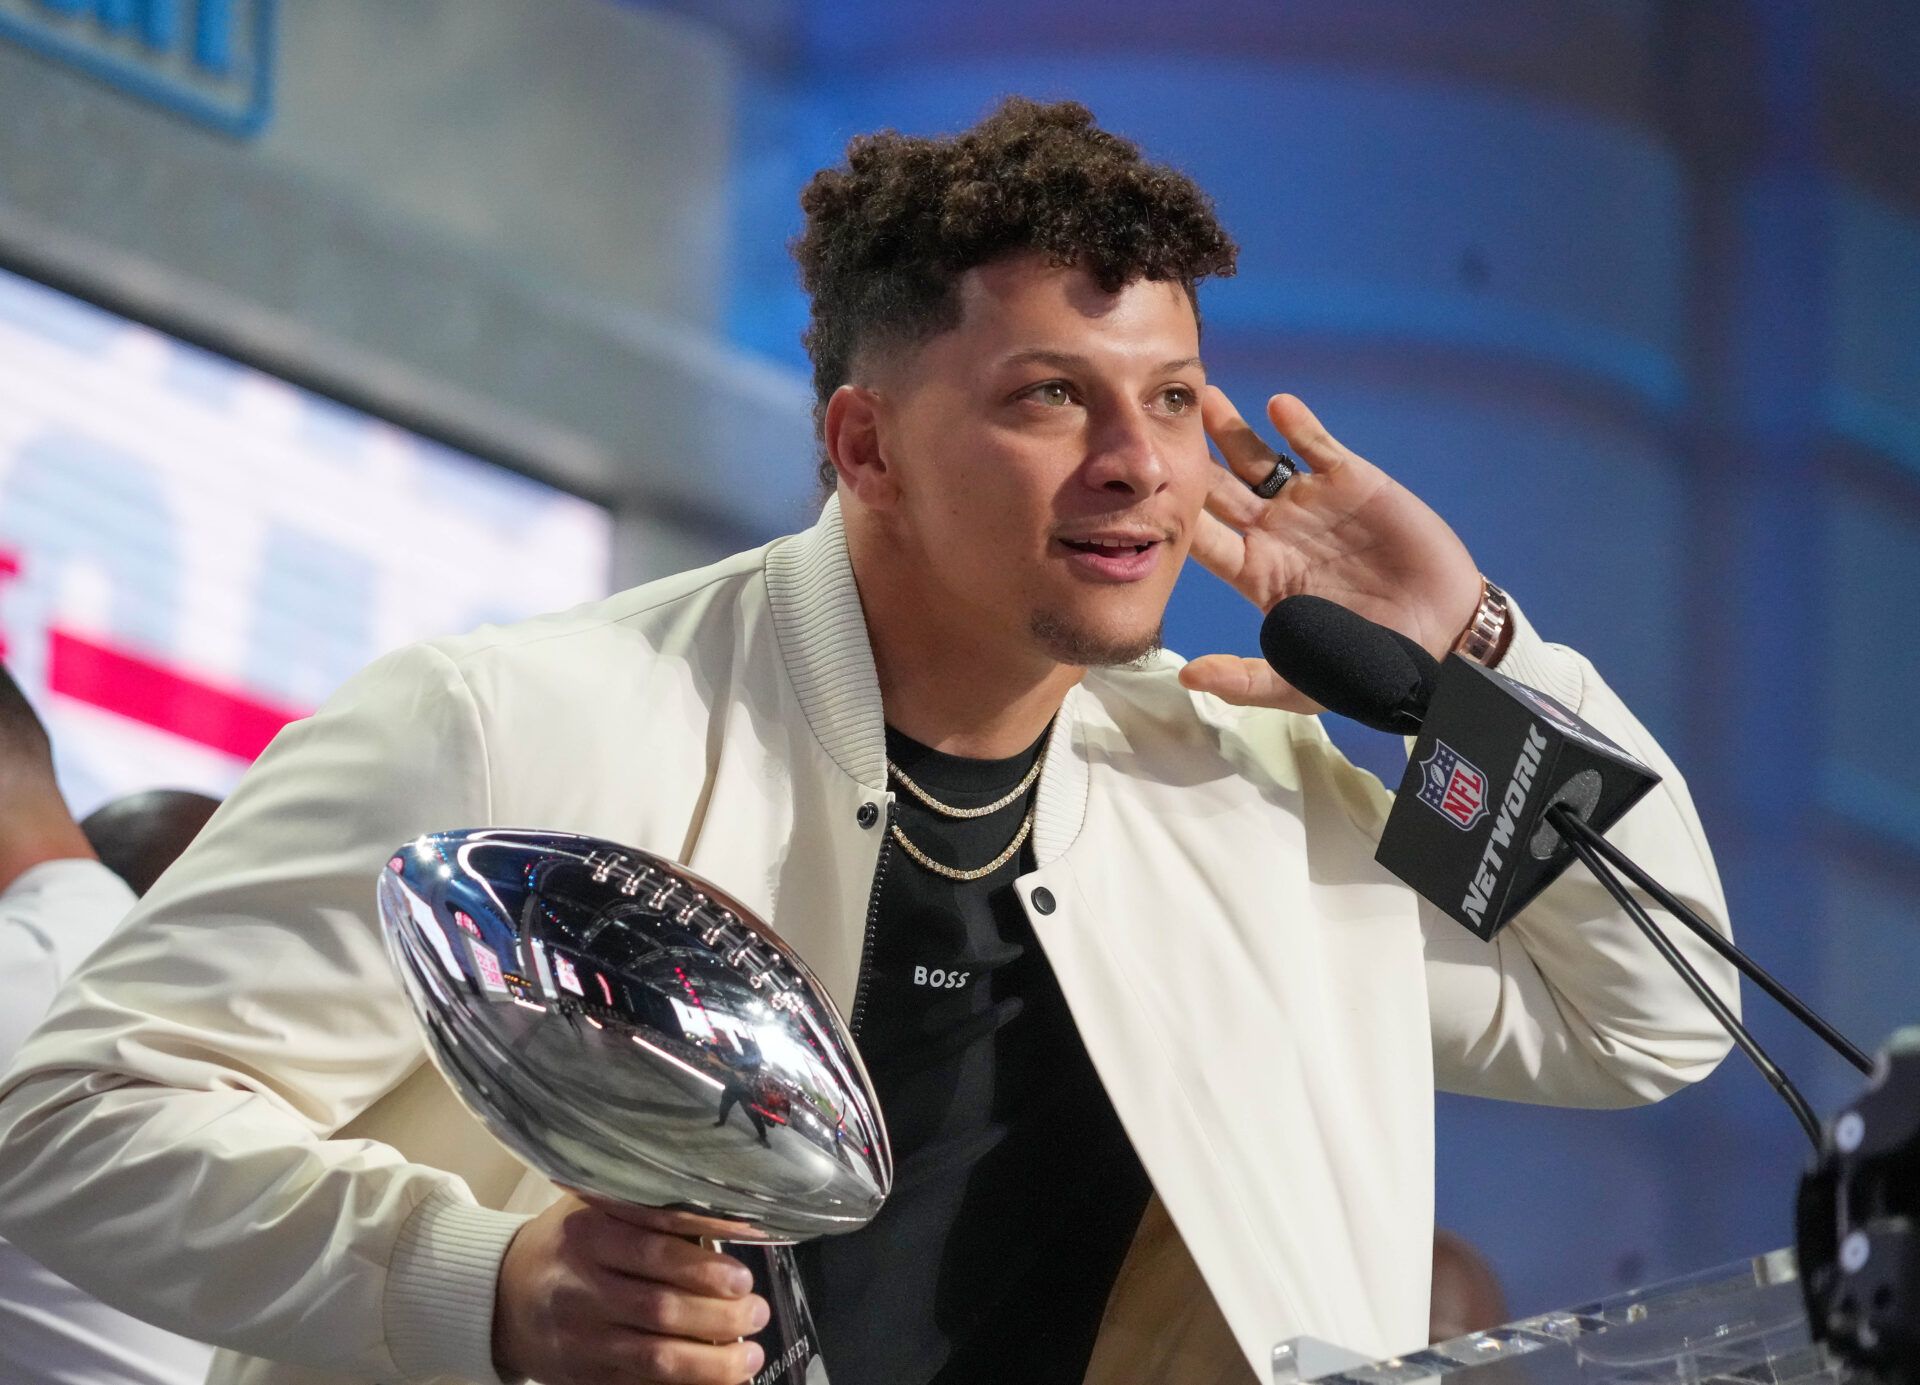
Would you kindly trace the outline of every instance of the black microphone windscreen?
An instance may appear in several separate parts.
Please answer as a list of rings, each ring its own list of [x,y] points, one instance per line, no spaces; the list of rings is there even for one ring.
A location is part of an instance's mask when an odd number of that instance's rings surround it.
[[[1268,663],[1294,687],[1329,710],[1386,733],[1416,734],[1426,713],[1440,665],[1414,640],[1325,598],[1299,594],[1276,603],[1263,622],[1259,644]]]

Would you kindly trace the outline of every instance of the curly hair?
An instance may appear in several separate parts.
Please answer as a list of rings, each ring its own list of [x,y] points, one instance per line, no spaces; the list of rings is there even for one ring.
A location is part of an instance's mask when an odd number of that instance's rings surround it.
[[[1019,252],[1038,252],[1054,265],[1082,267],[1109,293],[1137,279],[1179,282],[1191,298],[1200,279],[1233,274],[1238,249],[1217,221],[1210,200],[1189,177],[1167,166],[1144,161],[1136,144],[1097,127],[1090,110],[1076,102],[1039,103],[1014,96],[956,137],[932,139],[886,131],[856,138],[848,145],[846,165],[818,171],[800,194],[806,228],[791,246],[813,314],[802,339],[813,365],[816,431],[823,427],[826,402],[852,375],[858,357],[875,349],[910,347],[959,324],[958,283],[965,271]],[[824,488],[833,486],[834,468],[823,456],[819,475]]]

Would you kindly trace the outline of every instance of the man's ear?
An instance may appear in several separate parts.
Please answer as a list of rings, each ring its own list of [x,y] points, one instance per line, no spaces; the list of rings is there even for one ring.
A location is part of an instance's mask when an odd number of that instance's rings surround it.
[[[876,392],[858,385],[842,384],[829,399],[825,413],[823,434],[826,451],[842,486],[867,507],[879,508],[889,506],[897,493],[897,477],[883,454],[880,438],[882,403]]]

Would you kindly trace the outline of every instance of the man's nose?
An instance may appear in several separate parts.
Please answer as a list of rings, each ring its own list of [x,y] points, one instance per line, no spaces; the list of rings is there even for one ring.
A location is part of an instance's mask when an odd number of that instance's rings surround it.
[[[1082,473],[1085,484],[1093,489],[1142,497],[1154,494],[1170,483],[1171,469],[1164,453],[1165,440],[1155,437],[1152,422],[1138,407],[1121,407],[1097,411],[1092,417],[1088,440],[1088,457]]]

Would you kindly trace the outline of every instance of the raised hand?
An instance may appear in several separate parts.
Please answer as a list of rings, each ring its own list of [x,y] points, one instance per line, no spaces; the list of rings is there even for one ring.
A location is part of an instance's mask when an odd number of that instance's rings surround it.
[[[1201,403],[1206,430],[1224,459],[1195,532],[1191,553],[1210,571],[1226,581],[1264,613],[1283,598],[1302,593],[1322,596],[1411,636],[1437,658],[1445,656],[1472,617],[1481,595],[1481,578],[1473,559],[1449,526],[1414,494],[1333,438],[1305,404],[1292,394],[1277,394],[1268,403],[1268,418],[1294,452],[1312,469],[1292,477],[1270,501],[1252,490],[1272,472],[1277,454],[1241,416],[1222,391],[1209,385]],[[1314,712],[1320,709],[1277,675],[1263,660],[1216,654],[1194,659],[1180,673],[1184,685],[1237,704]]]

